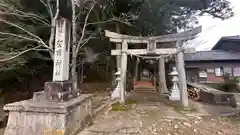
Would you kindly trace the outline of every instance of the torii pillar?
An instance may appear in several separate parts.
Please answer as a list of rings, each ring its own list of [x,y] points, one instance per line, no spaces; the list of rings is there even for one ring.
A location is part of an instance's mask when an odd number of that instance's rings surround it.
[[[184,53],[182,49],[182,51],[180,50],[182,46],[181,42],[183,41],[177,41],[176,44],[177,49],[178,47],[179,52],[177,53],[176,60],[176,66],[178,71],[180,91],[180,94],[181,102],[184,107],[188,107],[188,97],[187,88],[186,75],[184,63]]]

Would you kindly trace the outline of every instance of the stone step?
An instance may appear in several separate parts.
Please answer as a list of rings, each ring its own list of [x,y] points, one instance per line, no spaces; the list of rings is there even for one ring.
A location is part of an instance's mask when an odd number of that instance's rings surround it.
[[[139,101],[158,101],[162,98],[160,93],[155,90],[156,91],[152,91],[143,90],[139,91],[132,91],[132,92],[128,94],[128,99]]]
[[[136,88],[135,86],[134,91],[156,91],[156,88],[150,87],[138,87]]]

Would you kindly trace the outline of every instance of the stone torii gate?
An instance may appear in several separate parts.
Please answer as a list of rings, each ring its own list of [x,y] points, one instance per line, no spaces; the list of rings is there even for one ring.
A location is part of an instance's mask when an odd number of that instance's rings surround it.
[[[147,37],[131,36],[108,31],[106,29],[105,34],[105,36],[109,38],[110,42],[113,42],[117,44],[121,44],[121,48],[117,48],[116,50],[111,50],[111,55],[121,56],[117,58],[117,68],[121,69],[120,94],[120,102],[124,103],[125,101],[125,88],[127,68],[127,56],[130,55],[146,55],[150,54],[161,55],[165,56],[166,55],[177,54],[176,60],[177,68],[179,73],[180,83],[180,87],[181,99],[182,103],[186,108],[188,105],[187,86],[186,82],[186,78],[184,64],[184,58],[183,60],[184,53],[193,53],[191,49],[181,50],[182,46],[182,41],[185,41],[190,40],[195,38],[195,36],[201,32],[202,28],[203,27],[199,26],[190,30],[179,33],[160,36]],[[167,89],[166,87],[165,70],[164,66],[165,62],[164,61],[164,57],[159,57],[159,73],[160,79],[159,83],[163,89]],[[163,43],[165,42],[174,42],[176,46],[173,48],[157,48],[156,44],[159,43]],[[147,48],[141,49],[128,49],[128,44],[143,44],[143,43],[147,44]]]

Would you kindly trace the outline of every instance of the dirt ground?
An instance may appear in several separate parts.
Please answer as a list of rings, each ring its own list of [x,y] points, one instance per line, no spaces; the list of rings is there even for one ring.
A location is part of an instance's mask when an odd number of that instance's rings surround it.
[[[86,128],[81,132],[77,135],[240,135],[240,117],[225,117],[209,116],[209,114],[213,113],[215,109],[213,109],[208,113],[206,109],[206,105],[203,106],[202,110],[189,109],[188,112],[175,107],[164,101],[154,94],[145,93],[139,94],[140,93],[132,95],[131,99],[136,102],[127,105],[126,109],[120,109],[116,112],[116,106],[113,106],[108,109],[108,111],[98,117],[93,123],[90,127]],[[230,108],[221,107],[217,111],[225,110],[225,112]],[[196,107],[195,104],[191,104]]]
[[[93,122],[92,125],[86,128],[81,132],[77,135],[240,135],[240,116],[228,117],[220,117],[218,116],[228,114],[236,110],[232,108],[226,107],[215,106],[200,104],[201,103],[190,102],[190,107],[187,111],[179,107],[178,108],[178,103],[170,102],[166,99],[156,93],[146,92],[140,93],[134,93],[130,94],[129,99],[126,106],[122,107],[117,104],[114,104],[107,109],[104,113],[99,115]],[[95,94],[106,97],[108,94],[106,93],[102,94],[101,92]],[[0,130],[0,135],[4,135],[4,128]]]

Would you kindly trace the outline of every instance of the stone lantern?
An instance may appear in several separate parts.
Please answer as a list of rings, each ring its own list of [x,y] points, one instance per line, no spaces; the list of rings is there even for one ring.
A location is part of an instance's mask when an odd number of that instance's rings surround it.
[[[169,99],[173,101],[179,101],[180,99],[180,91],[177,84],[178,84],[179,80],[178,77],[178,73],[175,66],[174,68],[173,66],[173,71],[168,75],[172,76],[172,79],[173,85],[171,89],[171,92],[169,96]]]
[[[121,71],[121,70],[122,69],[118,68],[118,71],[114,74],[116,77],[117,86],[116,87],[113,91],[111,95],[111,99],[113,100],[118,99],[120,99],[121,95],[120,94],[121,87],[120,86],[121,77],[120,79]]]

